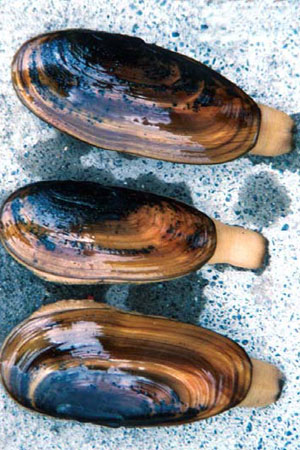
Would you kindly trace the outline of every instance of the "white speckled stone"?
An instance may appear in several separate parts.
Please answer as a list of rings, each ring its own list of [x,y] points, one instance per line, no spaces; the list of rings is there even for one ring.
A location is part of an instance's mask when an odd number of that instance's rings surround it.
[[[206,421],[184,426],[152,429],[107,429],[96,426],[56,420],[33,414],[17,406],[0,387],[0,448],[4,450],[91,450],[156,449],[259,450],[300,449],[299,426],[300,331],[299,295],[300,289],[300,231],[299,227],[300,191],[299,133],[296,152],[274,159],[246,157],[221,166],[207,167],[185,166],[145,159],[127,158],[115,152],[103,151],[78,142],[53,129],[34,116],[16,98],[10,80],[10,64],[14,53],[23,41],[42,32],[64,28],[81,27],[132,34],[203,61],[238,84],[258,101],[279,108],[292,115],[299,124],[300,92],[299,38],[300,28],[299,1],[243,0],[112,0],[108,1],[68,0],[2,0],[0,6],[0,94],[1,102],[0,125],[0,202],[16,188],[33,181],[57,178],[85,179],[142,188],[177,197],[193,204],[213,217],[262,231],[269,241],[270,260],[264,269],[256,272],[239,270],[226,266],[205,267],[202,271],[173,282],[143,286],[65,287],[41,281],[16,263],[0,248],[0,342],[14,326],[42,304],[64,298],[83,298],[90,295],[129,310],[159,314],[210,327],[236,340],[254,357],[262,358],[275,364],[285,373],[287,380],[282,397],[275,405],[261,409],[236,409]]]

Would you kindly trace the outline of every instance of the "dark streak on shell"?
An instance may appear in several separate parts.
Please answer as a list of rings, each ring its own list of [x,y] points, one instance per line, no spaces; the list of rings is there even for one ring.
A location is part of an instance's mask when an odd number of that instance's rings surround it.
[[[138,426],[171,425],[203,419],[222,412],[240,403],[247,394],[251,381],[252,365],[244,350],[231,340],[206,329],[158,317],[128,313],[91,301],[75,301],[69,300],[46,306],[23,322],[10,333],[1,350],[1,376],[4,386],[12,397],[23,406],[58,418],[71,419],[114,427],[123,426]]]
[[[208,67],[187,57],[145,42],[139,38],[88,30],[72,29],[45,34],[34,38],[24,44],[16,54],[12,67],[13,83],[18,96],[24,104],[42,119],[70,135],[96,146],[142,156],[176,162],[196,164],[210,164],[226,162],[245,154],[256,144],[260,125],[260,110],[254,101],[235,85]]]
[[[51,281],[79,284],[107,282],[146,282],[162,280],[178,277],[199,268],[213,255],[216,244],[216,235],[214,223],[204,214],[181,202],[152,194],[119,187],[104,187],[96,183],[69,181],[48,181],[32,184],[18,190],[7,199],[0,212],[0,237],[5,247],[14,258],[38,275]]]

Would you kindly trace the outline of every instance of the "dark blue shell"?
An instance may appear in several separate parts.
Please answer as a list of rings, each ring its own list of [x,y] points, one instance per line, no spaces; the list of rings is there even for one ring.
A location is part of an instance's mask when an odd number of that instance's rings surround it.
[[[251,382],[251,363],[244,351],[229,339],[202,328],[161,318],[123,312],[92,301],[70,301],[59,302],[43,308],[13,330],[6,340],[1,351],[1,375],[4,386],[13,398],[23,406],[48,415],[109,426],[146,426],[174,424],[199,420],[219,413],[241,402],[247,393]]]

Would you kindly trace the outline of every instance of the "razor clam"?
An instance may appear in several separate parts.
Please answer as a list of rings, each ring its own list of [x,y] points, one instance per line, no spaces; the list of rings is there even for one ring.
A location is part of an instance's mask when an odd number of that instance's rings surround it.
[[[0,355],[2,382],[8,393],[21,405],[38,412],[63,419],[73,419],[112,427],[170,425],[185,423],[207,418],[239,405],[244,406],[266,405],[276,400],[280,394],[282,385],[280,372],[268,363],[250,359],[239,345],[225,337],[203,328],[159,317],[128,313],[91,300],[77,301],[69,300],[55,303],[42,308],[14,329],[3,344]]]
[[[65,181],[46,181],[32,184],[19,189],[5,201],[0,211],[0,238],[7,251],[18,261],[39,276],[50,281],[75,284],[106,283],[144,283],[176,278],[198,269],[205,263],[227,262],[231,264],[249,268],[256,268],[261,264],[265,250],[265,239],[256,232],[237,227],[231,227],[211,219],[197,209],[176,200],[149,193],[136,191],[120,187],[107,187],[91,182]]]
[[[262,105],[257,105],[250,97],[234,84],[208,67],[188,57],[145,42],[139,38],[105,32],[80,29],[70,29],[40,35],[23,44],[16,54],[12,66],[13,85],[20,100],[39,117],[60,130],[94,146],[162,160],[193,164],[215,164],[232,160],[250,151],[257,154],[273,155],[289,151],[291,144],[292,119],[284,113]]]

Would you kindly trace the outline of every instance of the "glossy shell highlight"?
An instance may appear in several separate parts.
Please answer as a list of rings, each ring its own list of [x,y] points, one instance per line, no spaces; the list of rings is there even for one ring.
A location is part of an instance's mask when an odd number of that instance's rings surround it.
[[[12,66],[12,77],[15,90],[21,101],[38,116],[58,129],[92,145],[111,150],[116,150],[141,156],[182,163],[199,164],[215,164],[232,160],[248,152],[256,143],[260,127],[260,111],[255,102],[238,87],[210,68],[188,57],[145,42],[139,38],[91,30],[71,29],[44,34],[27,41],[16,53]]]
[[[41,309],[14,329],[4,343],[1,352],[1,378],[6,389],[13,398],[22,405],[41,413],[65,419],[71,419],[114,427],[123,426],[139,426],[172,425],[208,418],[239,404],[247,394],[251,383],[252,365],[244,350],[231,340],[209,330],[160,317],[144,316],[134,313],[128,313],[91,301],[70,301],[59,302]]]
[[[216,244],[216,233],[214,223],[204,214],[192,207],[178,201],[152,194],[119,187],[104,187],[97,183],[69,181],[47,181],[32,184],[18,190],[7,199],[0,211],[0,235],[3,245],[14,258],[38,275],[50,281],[73,284],[147,282],[164,280],[179,277],[199,268],[213,255]]]

